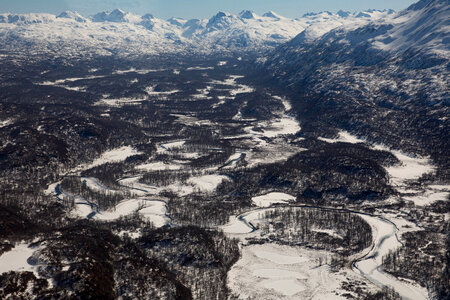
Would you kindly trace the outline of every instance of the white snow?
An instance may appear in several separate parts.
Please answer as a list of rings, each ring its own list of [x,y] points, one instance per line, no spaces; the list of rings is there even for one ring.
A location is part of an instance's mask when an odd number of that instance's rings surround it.
[[[277,279],[286,277],[291,278],[306,279],[305,275],[298,272],[288,270],[280,269],[255,269],[257,270],[253,271],[253,276],[255,276],[265,278],[272,278]],[[261,258],[259,255],[257,256]]]
[[[153,86],[152,86],[145,88],[146,93],[150,96],[167,95],[171,95],[180,92],[180,90],[161,91],[155,91]]]
[[[158,150],[162,149],[165,150],[171,150],[175,148],[181,148],[185,143],[185,141],[174,141],[169,143],[161,144],[159,149]]]
[[[114,107],[121,107],[127,105],[139,105],[141,102],[149,100],[145,98],[119,98],[115,99],[109,98],[104,98],[94,103],[94,105],[98,106],[99,105],[104,105]]]
[[[183,168],[185,166],[178,164],[170,164],[162,162],[150,162],[152,163],[147,163],[136,166],[136,169],[147,171],[167,170],[178,170]]]
[[[334,273],[329,270],[327,266],[321,266],[317,263],[319,258],[325,258],[329,253],[322,251],[313,251],[295,247],[267,243],[260,245],[252,245],[242,246],[242,255],[240,259],[231,269],[228,274],[227,282],[228,286],[234,294],[238,295],[238,299],[343,299],[347,299],[343,296],[337,296],[335,292],[340,292],[340,284],[343,280],[358,277],[352,273],[345,270],[341,273]]]
[[[106,186],[97,179],[92,177],[82,177],[81,180],[83,182],[87,185],[86,186],[92,190],[97,191],[109,193],[122,193],[122,191],[110,188]]]
[[[390,151],[400,160],[401,164],[400,166],[393,166],[386,169],[389,174],[394,185],[401,186],[406,180],[417,179],[425,174],[430,173],[435,171],[435,167],[431,164],[431,160],[429,158],[417,157],[413,157],[396,150],[388,150],[386,151]],[[377,146],[376,149],[387,150],[382,146]]]
[[[230,216],[229,223],[220,227],[221,230],[226,233],[233,234],[243,234],[250,233],[252,230],[248,225],[241,221],[238,217],[234,216]]]
[[[5,127],[13,123],[15,121],[12,119],[8,119],[0,121],[0,128]]]
[[[367,142],[363,139],[361,139],[351,134],[346,131],[339,131],[338,133],[338,137],[334,139],[332,139],[320,137],[317,139],[330,143],[342,142],[355,144],[358,143],[365,143]]]
[[[132,199],[123,201],[110,210],[97,213],[94,217],[94,219],[109,221],[111,220],[115,220],[122,216],[126,216],[134,213],[138,213],[148,221],[152,222],[155,227],[161,227],[167,225],[170,221],[166,214],[167,212],[167,207],[165,202],[160,200],[156,200],[141,198],[139,199]]]
[[[21,243],[16,245],[12,250],[2,254],[0,257],[0,274],[7,272],[14,271],[18,272],[29,271],[33,271],[33,265],[29,264],[28,260],[33,254],[36,249],[34,248],[29,248],[27,243]]]
[[[290,252],[284,252],[265,250],[259,250],[254,252],[255,255],[259,258],[278,264],[285,265],[289,265],[303,263],[308,261],[309,259],[305,257],[299,256],[300,255],[296,252],[292,252],[288,254]]]
[[[287,116],[283,116],[282,118],[269,121],[265,122],[258,123],[258,127],[262,129],[262,133],[258,130],[257,130],[252,126],[248,127],[245,129],[247,132],[257,136],[261,136],[271,138],[277,137],[277,136],[293,134],[297,133],[301,128],[299,125],[297,120],[293,117]]]
[[[221,182],[225,180],[229,180],[230,179],[226,176],[222,175],[205,175],[197,177],[193,177],[188,180],[188,183],[195,185],[195,187],[202,191],[206,192],[210,192],[214,191]]]
[[[296,198],[293,196],[288,194],[276,192],[272,192],[264,195],[257,196],[252,198],[253,203],[259,207],[268,207],[276,203],[286,203],[290,201],[295,201]]]
[[[88,168],[91,168],[105,163],[112,162],[118,162],[123,161],[127,158],[131,156],[141,154],[141,152],[137,151],[137,150],[130,146],[123,146],[118,148],[117,148],[104,152],[100,157],[96,159],[90,164]]]
[[[445,201],[449,201],[450,193],[450,192],[443,190],[431,189],[427,189],[427,190],[419,192],[415,191],[413,191],[415,194],[411,196],[403,196],[402,198],[409,201],[413,201],[416,206],[425,206],[433,203],[440,200]]]
[[[198,70],[200,71],[203,70],[211,70],[215,68],[213,67],[207,67],[197,66],[195,67],[189,67],[185,70],[189,71]]]
[[[307,288],[298,281],[300,280],[294,279],[283,279],[281,280],[266,280],[261,284],[264,286],[286,296],[292,296],[306,289]]]

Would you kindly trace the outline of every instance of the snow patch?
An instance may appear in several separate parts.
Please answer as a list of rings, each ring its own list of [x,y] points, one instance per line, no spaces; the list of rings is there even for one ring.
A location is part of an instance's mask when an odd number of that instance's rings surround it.
[[[188,180],[188,183],[192,184],[200,190],[206,192],[213,192],[222,181],[230,179],[226,176],[220,175],[204,175],[197,177],[193,177]]]
[[[0,274],[12,271],[16,272],[33,271],[35,266],[29,263],[29,259],[33,254],[36,250],[36,248],[30,248],[27,243],[21,243],[16,245],[13,249],[5,253],[0,256]]]
[[[290,201],[295,201],[295,197],[288,194],[276,192],[272,192],[264,195],[258,196],[252,198],[253,203],[259,207],[269,207],[273,204],[278,203],[287,203]]]

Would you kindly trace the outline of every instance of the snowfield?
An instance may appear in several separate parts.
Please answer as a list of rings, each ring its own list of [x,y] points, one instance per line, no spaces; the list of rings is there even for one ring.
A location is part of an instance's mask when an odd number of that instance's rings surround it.
[[[188,180],[188,183],[192,184],[198,189],[205,192],[213,192],[221,182],[225,180],[229,180],[230,179],[226,176],[220,175],[203,175],[205,176],[193,177]]]
[[[22,242],[24,243],[17,244],[12,250],[2,254],[0,257],[0,274],[12,271],[18,272],[22,272],[27,271],[35,272],[36,266],[30,262],[29,258],[32,256],[35,251],[39,250],[39,247],[33,248],[29,248],[28,243]]]
[[[132,199],[123,201],[110,210],[97,213],[94,217],[94,219],[109,221],[111,220],[115,220],[122,216],[132,215],[130,214],[136,213],[140,214],[144,219],[153,223],[155,227],[161,227],[169,224],[170,220],[167,216],[167,207],[165,202],[160,200],[154,200],[142,198],[138,199]]]
[[[259,207],[268,207],[276,203],[286,203],[290,201],[295,201],[296,197],[283,193],[276,192],[272,192],[264,195],[253,197],[252,200],[255,205]]]
[[[228,274],[228,285],[234,295],[239,295],[238,299],[328,299],[345,299],[344,292],[340,290],[340,283],[350,278],[355,279],[360,277],[348,270],[337,273],[331,272],[327,265],[320,265],[319,261],[331,254],[324,251],[315,251],[294,247],[268,243],[260,245],[252,245],[242,246],[242,257],[231,269]]]

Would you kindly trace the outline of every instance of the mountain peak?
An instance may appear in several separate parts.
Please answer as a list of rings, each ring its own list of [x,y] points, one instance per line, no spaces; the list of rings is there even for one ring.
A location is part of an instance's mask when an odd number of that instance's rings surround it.
[[[231,17],[231,14],[225,12],[219,11],[217,14],[210,19],[209,20],[207,25],[205,25],[209,28],[223,28],[229,22],[228,18]]]
[[[257,15],[252,11],[248,10],[244,10],[239,14],[239,18],[240,17],[244,19],[253,19],[257,18]]]
[[[352,14],[348,11],[339,10],[337,13],[337,15],[344,18],[349,16]]]
[[[267,17],[276,19],[280,19],[281,17],[281,16],[272,11],[270,11],[266,13],[262,16],[265,17]]]
[[[57,16],[57,18],[61,18],[70,19],[74,20],[78,22],[83,22],[83,23],[87,21],[87,19],[80,15],[78,12],[74,11],[65,11],[63,12]]]
[[[149,20],[154,19],[154,16],[152,14],[148,13],[142,16],[143,21],[144,20]]]
[[[120,9],[116,9],[112,11],[101,12],[97,14],[92,17],[92,21],[97,22],[106,22],[104,21],[113,22],[127,22],[126,18],[125,18],[128,13]]]

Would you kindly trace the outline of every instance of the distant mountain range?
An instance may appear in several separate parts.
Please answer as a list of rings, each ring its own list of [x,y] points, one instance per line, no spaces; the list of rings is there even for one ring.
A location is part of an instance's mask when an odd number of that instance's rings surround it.
[[[119,54],[124,55],[178,53],[222,53],[245,52],[264,53],[290,40],[306,29],[308,39],[315,39],[337,27],[344,26],[362,26],[377,19],[392,18],[395,12],[372,10],[354,13],[340,11],[336,13],[325,12],[308,14],[296,19],[285,18],[271,11],[260,16],[251,11],[243,11],[236,16],[222,11],[209,19],[197,19],[187,20],[179,18],[164,20],[156,18],[150,14],[140,16],[117,9],[110,12],[102,12],[86,18],[76,12],[66,11],[57,16],[49,14],[0,14],[0,39],[3,51],[26,51],[30,53],[49,53],[65,55],[82,55],[83,53],[104,55]]]

